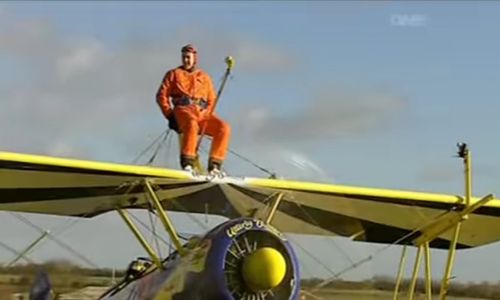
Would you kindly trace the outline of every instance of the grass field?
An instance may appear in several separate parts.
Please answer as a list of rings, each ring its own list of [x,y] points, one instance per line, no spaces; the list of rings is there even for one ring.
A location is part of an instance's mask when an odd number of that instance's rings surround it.
[[[310,300],[392,300],[393,296],[392,292],[371,290],[356,291],[352,290],[344,290],[324,289],[312,295],[305,294],[305,299]],[[98,288],[86,288],[78,290],[61,295],[60,300],[70,299],[75,300],[92,300],[96,298],[107,289],[100,287]],[[15,291],[14,289],[9,289],[9,288],[2,290],[6,293],[1,294],[2,288],[0,284],[0,299],[16,299],[11,296]],[[481,298],[469,298],[453,297],[449,296],[447,300],[478,300]],[[418,295],[413,299],[418,300],[422,300],[427,299],[422,295]],[[401,293],[399,299],[408,299],[407,294]],[[437,299],[439,295],[433,295],[433,299]]]
[[[68,299],[75,300],[91,300],[95,299],[105,291],[110,282],[110,278],[106,277],[78,276],[56,276],[50,280],[53,280],[54,290],[61,294],[60,300],[64,300]],[[312,295],[305,290],[303,299],[312,300],[322,299],[323,300],[382,300],[392,300],[393,296],[392,292],[387,291],[359,289],[359,290],[324,288]],[[0,300],[18,299],[12,295],[18,293],[28,293],[31,279],[22,285],[23,280],[23,276],[19,275],[0,274]],[[447,300],[470,300],[487,299],[485,298],[475,298],[453,297],[449,296]],[[399,295],[399,299],[408,299],[408,295],[404,292]],[[418,300],[422,300],[427,299],[422,295],[418,295],[413,299]],[[433,299],[437,299],[439,295],[433,295]]]
[[[357,290],[342,290],[328,289],[324,289],[319,292],[313,294],[315,295],[306,295],[305,299],[310,300],[314,300],[318,299],[325,300],[340,300],[338,299],[347,300],[393,300],[393,293],[385,291],[369,290],[355,291]],[[477,300],[482,298],[471,298],[451,297],[447,297],[448,300]],[[404,292],[399,294],[399,300],[408,299],[408,295]],[[422,300],[427,299],[422,295],[418,295],[413,299],[418,300]],[[438,299],[438,295],[433,295],[433,299]]]

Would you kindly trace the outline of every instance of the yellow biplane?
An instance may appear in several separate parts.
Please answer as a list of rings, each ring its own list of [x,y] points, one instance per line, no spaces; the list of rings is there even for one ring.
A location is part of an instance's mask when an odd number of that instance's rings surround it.
[[[150,257],[146,262],[133,264],[127,277],[100,298],[109,299],[299,299],[300,287],[299,265],[293,249],[283,233],[344,236],[356,241],[391,244],[410,245],[418,247],[409,297],[413,298],[420,262],[425,255],[426,290],[430,299],[430,247],[449,249],[449,255],[442,282],[440,300],[446,297],[456,248],[468,248],[496,242],[500,239],[500,201],[492,195],[476,198],[471,196],[470,177],[470,153],[463,143],[458,152],[464,161],[466,185],[464,196],[381,189],[270,179],[226,177],[213,179],[205,176],[194,176],[187,172],[153,167],[106,163],[14,153],[0,152],[0,210],[90,218],[114,210],[119,213]],[[159,257],[137,229],[125,210],[133,208],[150,209],[160,218],[176,248],[176,252],[165,258]],[[226,217],[230,220],[217,226],[204,235],[182,244],[168,216],[169,211],[211,214]],[[401,264],[394,298],[397,299],[403,264]]]

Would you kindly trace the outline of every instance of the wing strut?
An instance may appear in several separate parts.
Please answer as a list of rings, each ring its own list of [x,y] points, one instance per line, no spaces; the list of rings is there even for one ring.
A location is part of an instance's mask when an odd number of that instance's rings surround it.
[[[151,182],[146,178],[143,183],[147,189],[149,195],[151,200],[152,200],[160,219],[169,235],[170,238],[173,242],[176,248],[180,255],[185,255],[185,249],[183,248],[177,233],[171,221],[162,206],[159,199],[151,185]]]
[[[425,255],[425,279],[426,299],[431,300],[431,270],[430,251],[429,243],[449,230],[454,229],[453,237],[450,243],[447,261],[441,284],[439,300],[445,300],[448,292],[451,276],[452,269],[454,264],[457,241],[458,241],[462,222],[467,220],[469,215],[495,198],[493,194],[489,194],[474,203],[471,203],[472,193],[472,183],[471,160],[470,152],[466,144],[461,143],[457,145],[459,146],[458,157],[462,158],[464,165],[465,195],[463,202],[465,206],[461,211],[455,210],[450,211],[442,215],[432,222],[425,226],[420,230],[421,234],[417,238],[413,240],[413,244],[418,247],[418,251],[415,260],[411,283],[408,293],[409,300],[414,300],[414,291],[419,271],[421,257],[423,252]],[[393,299],[398,300],[398,293],[403,273],[402,271],[405,263],[406,247],[403,250],[396,282]]]
[[[406,263],[406,257],[407,245],[404,245],[403,248],[400,260],[396,283],[395,287],[394,292],[393,300],[397,300],[398,295],[401,282],[404,272],[404,267]]]
[[[120,208],[116,208],[117,211],[128,226],[139,242],[140,243],[151,258],[151,259],[158,269],[162,269],[162,264],[160,259],[159,257],[143,236],[130,218],[126,210]]]
[[[161,205],[160,201],[152,186],[152,182],[148,179],[143,180],[134,184],[142,184],[149,196],[149,199],[156,209],[157,213],[176,249],[180,255],[185,255],[185,249],[183,248],[177,233],[172,223],[167,214]],[[159,269],[163,268],[161,259],[153,249],[153,247],[148,243],[135,224],[134,224],[126,210],[119,207],[115,208],[141,245],[148,254],[153,262]]]
[[[266,218],[265,221],[266,224],[270,224],[274,216],[279,205],[284,194],[283,192],[280,192],[274,200],[273,203],[273,205]]]

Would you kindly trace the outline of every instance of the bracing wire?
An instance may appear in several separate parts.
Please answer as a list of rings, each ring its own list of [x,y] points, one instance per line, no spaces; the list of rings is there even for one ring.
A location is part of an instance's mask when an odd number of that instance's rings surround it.
[[[399,244],[417,233],[440,217],[442,215],[439,215],[430,219],[426,222],[419,226],[418,226],[413,230],[397,239],[393,242],[384,246],[384,247],[378,249],[371,254],[357,261],[350,266],[342,270],[333,276],[324,280],[320,283],[311,289],[310,292],[314,292],[327,285],[341,276],[346,273],[372,260],[377,256],[384,252],[395,245]]]
[[[260,165],[248,158],[238,153],[234,150],[230,148],[228,148],[228,152],[240,159],[248,163],[252,166],[266,174],[270,176],[268,177],[272,179],[277,179],[277,174]],[[203,148],[204,152],[206,153],[208,152],[206,148],[204,146]],[[211,136],[207,136],[207,140],[211,140]]]
[[[165,160],[167,167],[169,164],[170,161],[172,166],[176,162],[171,162],[172,158],[172,157],[169,152],[172,147],[173,142],[174,138],[172,134],[168,136],[166,143],[166,152],[165,154],[166,160]]]
[[[0,247],[1,247],[7,250],[16,256],[22,255],[21,254],[21,252],[13,248],[1,241],[0,242]],[[34,262],[29,258],[27,254],[25,254],[21,256],[23,259],[29,263],[34,264]]]
[[[327,238],[328,241],[331,241],[332,245],[352,264],[354,264],[354,262],[351,258],[333,239]],[[320,224],[305,210],[303,208],[300,204],[294,201],[293,202],[310,220],[313,224],[319,228],[321,228]]]
[[[39,232],[42,233],[47,233],[47,238],[51,239],[54,242],[72,254],[79,258],[90,266],[96,268],[98,267],[96,263],[95,263],[87,257],[74,249],[59,239],[57,238],[55,234],[50,233],[50,231],[43,230],[41,227],[35,224],[29,220],[25,217],[19,214],[12,213],[10,214],[19,220],[23,223],[33,228]]]
[[[240,154],[239,154],[235,151],[231,149],[229,149],[229,152],[237,157],[250,164],[254,167],[270,176],[268,177],[273,179],[277,178],[277,174],[274,172],[272,172],[265,168],[261,166],[249,159]]]
[[[133,161],[132,159],[132,164],[138,163],[137,162],[138,160],[158,142],[160,141],[160,140],[163,136],[165,134],[168,132],[168,128],[166,131],[162,131],[162,133],[149,145],[143,150],[140,153]]]
[[[304,247],[298,242],[289,235],[287,235],[287,238],[292,241],[296,245],[307,255],[311,258],[319,265],[323,268],[329,273],[333,276],[335,276],[337,273],[327,266],[322,262],[313,254],[309,251],[308,252],[307,247]]]
[[[188,217],[194,222],[202,229],[204,230],[208,230],[209,229],[206,224],[199,220],[191,213],[181,204],[177,201],[172,201],[172,203],[173,205],[178,207],[182,211],[187,214]]]
[[[156,217],[152,212],[152,208],[148,209],[148,215],[152,230],[152,234],[151,237],[154,242],[157,249],[157,252],[160,258],[162,256],[161,251],[161,249],[158,242],[158,239],[154,238],[156,237],[156,222],[158,218],[156,218],[153,220],[152,216],[154,215]]]
[[[155,159],[161,148],[165,142],[171,131],[172,130],[168,129],[163,137],[162,141],[159,143],[158,144],[156,149],[150,158],[147,163],[147,165],[151,165]]]
[[[152,234],[159,240],[165,244],[166,246],[170,247],[172,246],[171,243],[166,240],[159,235],[155,232],[152,231],[146,223],[145,223],[136,216],[134,214],[130,214],[131,217],[138,223]]]

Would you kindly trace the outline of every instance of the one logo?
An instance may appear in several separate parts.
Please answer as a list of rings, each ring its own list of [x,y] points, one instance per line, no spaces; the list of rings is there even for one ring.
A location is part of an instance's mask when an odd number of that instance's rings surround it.
[[[227,236],[231,238],[232,238],[238,235],[238,233],[244,230],[248,230],[253,228],[254,226],[254,224],[252,220],[245,220],[245,221],[238,223],[232,226],[228,229],[226,231]]]
[[[390,20],[391,25],[395,26],[404,27],[421,27],[426,26],[428,20],[426,15],[420,14],[393,14],[395,15],[391,15]]]

